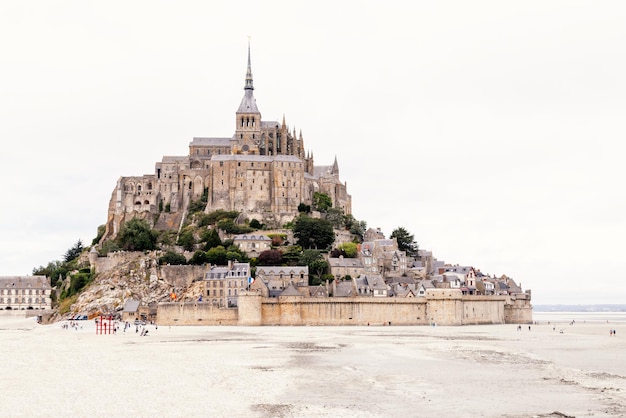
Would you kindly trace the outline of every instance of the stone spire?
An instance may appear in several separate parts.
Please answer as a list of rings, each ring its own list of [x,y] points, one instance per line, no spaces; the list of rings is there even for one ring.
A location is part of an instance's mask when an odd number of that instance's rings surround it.
[[[332,168],[331,169],[331,173],[335,175],[339,175],[339,169],[336,155],[334,161]]]
[[[245,84],[244,89],[245,93],[238,110],[237,113],[260,113],[256,105],[256,101],[253,95],[253,80],[251,68],[250,42],[248,43],[248,55],[247,68],[245,80]]]
[[[244,90],[254,90],[253,84],[253,80],[251,68],[251,61],[250,46],[250,42],[248,42],[248,53],[247,70],[246,74]]]

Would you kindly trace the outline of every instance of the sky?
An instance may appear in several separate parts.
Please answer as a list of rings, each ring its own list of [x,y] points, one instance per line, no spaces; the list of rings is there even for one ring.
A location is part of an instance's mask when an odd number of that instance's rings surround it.
[[[0,200],[0,275],[29,275],[36,268],[58,259],[79,240],[88,246],[105,220],[112,192],[119,177],[151,174],[163,155],[186,155],[193,137],[230,137],[235,131],[235,113],[242,98],[249,40],[257,104],[264,120],[283,120],[300,132],[317,165],[331,165],[335,157],[352,198],[353,216],[388,235],[399,226],[410,231],[420,247],[446,263],[474,266],[489,275],[507,275],[532,292],[533,304],[575,304],[626,303],[625,267],[626,199],[624,152],[626,97],[626,4],[618,1],[384,1],[237,1],[26,1],[0,3],[0,137],[2,141],[0,164],[5,174]]]

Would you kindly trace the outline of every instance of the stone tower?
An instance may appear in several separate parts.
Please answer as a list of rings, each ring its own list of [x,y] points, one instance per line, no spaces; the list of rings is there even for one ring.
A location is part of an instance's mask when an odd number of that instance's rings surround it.
[[[248,43],[248,59],[244,90],[244,96],[236,113],[236,128],[235,135],[236,143],[233,148],[233,154],[259,154],[259,145],[261,142],[261,114],[258,108],[253,94],[254,88],[251,67],[250,46]]]

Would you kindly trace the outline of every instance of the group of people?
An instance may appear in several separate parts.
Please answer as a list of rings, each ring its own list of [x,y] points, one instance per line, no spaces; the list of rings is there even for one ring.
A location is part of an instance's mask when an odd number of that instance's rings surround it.
[[[610,332],[610,336],[614,336],[616,335],[616,331],[615,329],[611,329]]]

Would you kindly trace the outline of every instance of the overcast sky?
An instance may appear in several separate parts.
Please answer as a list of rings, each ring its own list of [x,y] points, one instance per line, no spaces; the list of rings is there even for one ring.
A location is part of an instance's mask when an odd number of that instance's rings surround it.
[[[626,197],[624,156],[626,93],[626,3],[615,1],[423,1],[208,2],[204,1],[32,1],[0,2],[0,124],[2,181],[0,229],[0,275],[26,275],[39,266],[58,259],[79,239],[88,246],[106,219],[109,200],[118,177],[150,174],[163,155],[186,155],[193,136],[231,137],[235,128],[235,112],[243,95],[248,36],[251,42],[255,96],[264,120],[283,120],[303,133],[306,148],[314,153],[316,165],[330,165],[336,155],[342,176],[353,198],[353,215],[388,235],[399,225],[413,233],[419,245],[447,263],[473,266],[488,274],[507,275],[532,290],[534,303],[626,303]]]

